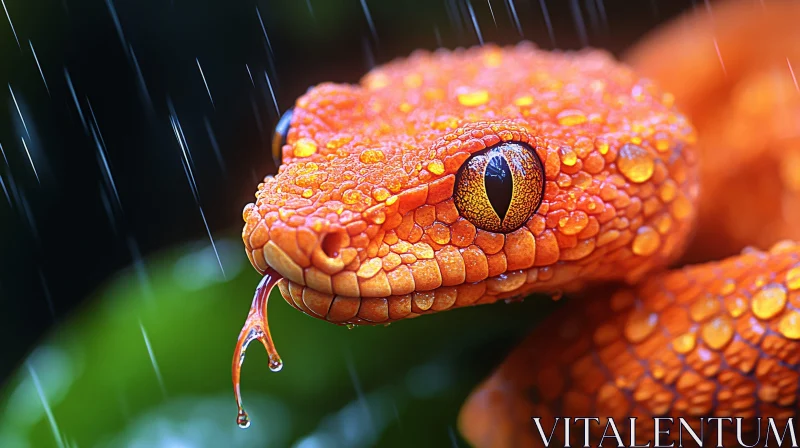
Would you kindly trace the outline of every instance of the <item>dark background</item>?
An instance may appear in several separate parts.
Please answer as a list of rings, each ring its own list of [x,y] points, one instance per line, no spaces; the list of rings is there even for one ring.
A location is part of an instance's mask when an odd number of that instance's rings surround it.
[[[546,48],[574,49],[587,45],[621,53],[647,31],[700,2],[664,0],[546,1],[547,17],[539,0],[493,1],[437,0],[367,1],[375,34],[359,0],[310,0],[271,1],[152,0],[5,0],[20,46],[3,12],[0,22],[0,91],[6,107],[0,108],[0,140],[6,160],[0,160],[0,378],[5,379],[36,342],[52,327],[64,321],[93,290],[120,270],[161,249],[189,240],[209,238],[186,171],[183,155],[172,125],[177,117],[189,149],[198,199],[213,237],[240,232],[242,207],[252,200],[259,178],[275,171],[269,148],[274,121],[310,86],[323,81],[355,82],[368,68],[420,48],[470,46],[479,43],[470,8],[484,41],[510,44],[527,38]],[[31,50],[32,44],[41,66],[47,89]],[[208,84],[213,105],[197,64],[198,59]],[[271,96],[265,73],[269,75],[275,97]],[[512,4],[520,24],[519,30],[511,12]]]

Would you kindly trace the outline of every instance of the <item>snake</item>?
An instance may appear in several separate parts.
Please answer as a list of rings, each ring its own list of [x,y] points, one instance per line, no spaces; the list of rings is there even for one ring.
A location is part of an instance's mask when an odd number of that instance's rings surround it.
[[[256,201],[244,207],[242,236],[248,259],[262,276],[234,352],[232,369],[239,427],[250,425],[240,392],[240,370],[248,344],[256,339],[266,347],[271,371],[283,367],[267,323],[267,298],[275,287],[289,305],[310,316],[339,325],[379,325],[468,306],[516,301],[531,295],[566,296],[566,303],[528,336],[466,400],[458,418],[461,434],[476,447],[539,446],[542,440],[530,418],[599,415],[600,425],[585,425],[586,434],[602,435],[606,420],[640,417],[642,441],[652,436],[653,417],[743,416],[746,433],[760,430],[762,423],[749,417],[769,417],[785,422],[797,417],[800,370],[800,243],[791,203],[800,197],[800,151],[796,150],[800,97],[790,58],[798,49],[762,50],[759,38],[772,42],[789,32],[800,7],[787,3],[739,2],[715,6],[714,15],[696,11],[648,36],[620,61],[604,50],[546,51],[529,42],[418,52],[371,69],[357,84],[322,83],[311,88],[277,122],[272,148],[280,169],[257,186]]]

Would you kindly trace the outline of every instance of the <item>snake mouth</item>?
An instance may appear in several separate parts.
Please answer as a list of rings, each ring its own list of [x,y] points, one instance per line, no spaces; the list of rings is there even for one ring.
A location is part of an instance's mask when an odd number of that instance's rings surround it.
[[[575,280],[578,268],[569,268],[556,271],[549,268],[532,268],[525,270],[515,270],[478,282],[464,283],[453,286],[443,286],[430,290],[380,297],[347,296],[323,292],[285,279],[276,284],[284,300],[296,309],[310,316],[340,325],[366,325],[387,324],[392,322],[462,307],[493,303],[502,300],[515,300],[536,293],[558,297],[564,292],[581,289],[583,283]]]

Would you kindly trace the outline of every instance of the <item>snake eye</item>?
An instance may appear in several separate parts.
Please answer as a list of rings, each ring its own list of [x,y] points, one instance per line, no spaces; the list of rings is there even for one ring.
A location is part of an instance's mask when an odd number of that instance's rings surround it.
[[[454,203],[461,214],[477,227],[491,232],[508,233],[520,228],[540,206],[544,195],[544,170],[540,159],[532,147],[522,142],[504,142],[471,155],[459,170],[454,191]]]
[[[272,154],[276,167],[280,167],[282,160],[282,148],[286,143],[290,127],[293,114],[293,108],[289,108],[280,118],[275,128],[272,143]]]

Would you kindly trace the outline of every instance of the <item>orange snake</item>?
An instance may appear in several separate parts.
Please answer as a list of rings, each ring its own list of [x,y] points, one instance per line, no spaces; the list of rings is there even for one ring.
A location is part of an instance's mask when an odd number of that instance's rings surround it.
[[[721,6],[713,15],[697,13],[658,32],[630,52],[625,66],[599,50],[550,54],[526,43],[504,48],[492,46],[452,51],[421,52],[371,70],[358,85],[321,84],[308,91],[278,125],[275,149],[283,162],[278,173],[259,184],[256,203],[245,206],[243,238],[250,261],[263,277],[232,361],[240,426],[250,424],[241,406],[239,372],[247,343],[258,338],[268,349],[272,370],[282,367],[267,327],[266,298],[274,284],[289,304],[312,316],[339,324],[381,324],[440,311],[540,293],[580,295],[536,331],[473,393],[460,413],[460,430],[474,446],[534,446],[538,438],[530,417],[596,416],[617,418],[663,416],[767,416],[785,420],[796,415],[800,361],[800,245],[783,238],[800,238],[787,204],[800,202],[800,153],[796,148],[800,97],[790,73],[792,56],[800,56],[800,48],[761,49],[765,41],[784,40],[800,10],[797,4],[738,2]],[[664,270],[677,261],[705,261],[729,255],[749,242],[770,248],[766,253],[752,248],[721,261]]]

